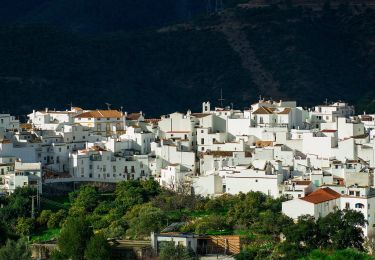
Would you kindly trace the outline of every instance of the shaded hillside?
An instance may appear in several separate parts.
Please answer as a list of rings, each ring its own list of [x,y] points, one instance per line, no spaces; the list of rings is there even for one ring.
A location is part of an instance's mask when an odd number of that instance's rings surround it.
[[[217,5],[215,0],[158,0],[154,1],[146,0],[55,0],[3,0],[0,9],[0,23],[41,24],[45,24],[76,32],[91,33],[119,31],[131,31],[153,27],[154,28],[176,22],[186,21],[195,17],[195,16],[207,14],[223,8],[230,7],[238,3],[249,2],[245,0],[220,0]]]
[[[127,111],[144,110],[146,114],[154,116],[176,110],[199,109],[200,102],[207,99],[216,100],[222,87],[227,102],[241,108],[254,101],[259,94],[276,98],[296,99],[305,105],[321,102],[326,99],[344,99],[356,104],[366,101],[361,107],[369,112],[369,106],[373,106],[375,94],[373,88],[375,65],[374,48],[375,26],[375,11],[365,7],[350,8],[343,6],[334,10],[327,7],[319,11],[298,7],[274,6],[260,8],[240,8],[228,9],[219,14],[204,16],[184,24],[167,26],[157,30],[147,29],[87,35],[64,29],[54,29],[50,26],[21,25],[1,26],[0,31],[0,87],[5,98],[0,105],[0,109],[20,113],[28,112],[34,107],[53,107],[62,108],[69,103],[89,108],[104,107],[105,101],[117,108],[124,106]]]

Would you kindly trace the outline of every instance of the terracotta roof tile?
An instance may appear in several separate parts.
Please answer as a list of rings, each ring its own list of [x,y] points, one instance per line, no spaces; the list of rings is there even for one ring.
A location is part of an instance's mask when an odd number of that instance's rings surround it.
[[[197,118],[201,118],[211,115],[210,113],[193,113],[192,115]]]
[[[337,130],[327,129],[321,130],[322,133],[333,133],[337,132]]]
[[[307,180],[298,180],[294,181],[291,181],[297,184],[295,185],[310,185],[311,183],[311,181]]]
[[[273,141],[256,141],[256,147],[263,147],[261,148],[266,147],[273,146]]]
[[[253,114],[273,114],[273,110],[269,108],[265,107],[260,107],[255,111],[254,110]]]
[[[289,114],[291,110],[290,108],[283,108],[285,109],[277,114]]]
[[[123,116],[122,112],[115,110],[94,110],[86,112],[85,112],[74,117],[77,118],[120,118]]]
[[[306,196],[300,199],[314,204],[318,204],[323,202],[333,200],[339,198],[341,195],[333,190],[327,187],[326,188],[322,188],[317,190]]]
[[[128,114],[126,118],[129,120],[138,120],[141,116],[141,114],[139,113],[132,113]]]

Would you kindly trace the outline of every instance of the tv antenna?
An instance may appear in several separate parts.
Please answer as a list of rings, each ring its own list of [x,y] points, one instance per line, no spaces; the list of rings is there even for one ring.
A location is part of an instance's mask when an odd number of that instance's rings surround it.
[[[220,101],[221,107],[223,107],[223,101],[226,99],[223,98],[222,87],[220,90],[220,99],[217,100]]]
[[[111,104],[109,103],[104,103],[107,105],[107,109],[110,110]]]

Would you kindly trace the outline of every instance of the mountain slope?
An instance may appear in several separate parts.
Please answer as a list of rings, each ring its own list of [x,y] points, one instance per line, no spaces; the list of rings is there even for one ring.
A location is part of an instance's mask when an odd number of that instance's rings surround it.
[[[216,101],[222,87],[227,104],[233,103],[239,108],[247,106],[260,95],[274,98],[295,99],[307,106],[327,99],[344,99],[370,112],[375,107],[373,86],[375,63],[374,48],[375,26],[375,12],[371,8],[342,6],[332,9],[327,7],[320,10],[280,5],[273,5],[265,8],[231,8],[220,13],[202,17],[183,24],[167,26],[159,29],[144,29],[105,33],[84,34],[61,27],[57,29],[48,25],[10,25],[0,27],[0,87],[5,98],[0,105],[1,110],[8,109],[14,113],[27,113],[35,106],[39,108],[56,106],[62,108],[71,102],[76,105],[89,108],[103,107],[107,101],[117,108],[124,106],[127,111],[144,110],[150,117],[176,110],[199,109],[200,102],[209,99]],[[107,30],[104,24],[99,30]]]

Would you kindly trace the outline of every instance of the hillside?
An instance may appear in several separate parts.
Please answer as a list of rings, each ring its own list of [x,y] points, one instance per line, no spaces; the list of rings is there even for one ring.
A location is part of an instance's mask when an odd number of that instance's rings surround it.
[[[375,11],[365,6],[341,6],[333,8],[326,7],[319,9],[289,5],[272,5],[261,8],[231,7],[219,13],[206,15],[197,11],[197,17],[187,22],[173,25],[171,21],[179,21],[181,17],[145,23],[138,27],[126,22],[120,29],[102,24],[100,20],[92,25],[89,35],[68,25],[59,25],[44,19],[42,23],[31,23],[37,16],[31,15],[36,9],[26,11],[13,19],[3,20],[0,29],[0,87],[4,98],[0,105],[0,110],[7,110],[17,114],[25,113],[34,108],[52,107],[63,108],[69,103],[89,108],[104,107],[104,102],[110,102],[116,109],[123,105],[127,111],[144,110],[149,117],[176,110],[199,109],[200,102],[209,99],[216,101],[222,88],[227,104],[233,103],[240,108],[247,106],[260,95],[274,98],[295,99],[307,106],[327,99],[344,99],[369,112],[375,110],[375,92],[373,87],[375,66],[374,42],[375,38]],[[47,0],[42,6],[53,3]]]

